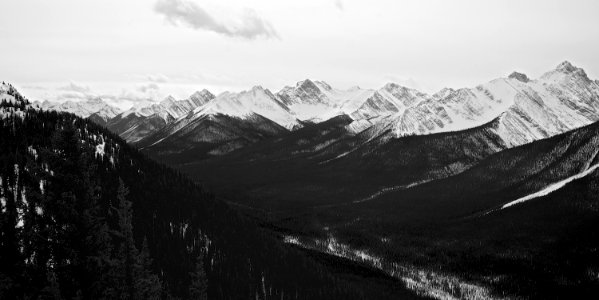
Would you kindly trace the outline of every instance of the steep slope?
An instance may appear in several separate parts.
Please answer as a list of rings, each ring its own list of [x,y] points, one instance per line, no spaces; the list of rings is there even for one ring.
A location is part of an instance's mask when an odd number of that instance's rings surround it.
[[[33,297],[89,298],[114,297],[120,286],[128,286],[126,266],[107,260],[118,255],[127,240],[120,234],[122,229],[132,225],[135,248],[142,249],[144,265],[157,275],[160,284],[153,286],[161,297],[189,298],[195,262],[204,266],[207,282],[207,298],[212,299],[357,299],[414,297],[402,289],[380,290],[380,283],[370,283],[354,276],[342,279],[294,249],[284,246],[208,193],[179,174],[148,159],[125,143],[122,139],[95,124],[71,114],[31,109],[16,93],[10,94],[18,103],[3,102],[0,108],[3,116],[0,122],[0,221],[2,255],[0,261],[1,296],[6,299]],[[126,223],[127,210],[131,212],[130,223]],[[137,285],[130,288],[139,291]]]
[[[154,114],[146,116],[135,114],[130,114],[125,116],[119,115],[114,118],[106,125],[111,131],[120,135],[124,139],[130,143],[135,143],[165,127],[168,123],[160,115]]]
[[[257,142],[286,133],[287,129],[257,114],[247,115],[242,118],[219,114],[212,114],[197,116],[191,114],[187,117],[182,118],[168,125],[137,143],[138,147],[151,155],[172,163],[180,163],[188,161],[201,160],[208,157],[222,155]]]

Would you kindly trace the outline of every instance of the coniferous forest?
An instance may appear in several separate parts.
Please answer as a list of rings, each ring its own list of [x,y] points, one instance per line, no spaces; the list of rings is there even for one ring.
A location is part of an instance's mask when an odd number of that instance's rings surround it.
[[[1,203],[0,228],[0,299],[341,299],[386,298],[399,294],[414,297],[403,290],[382,292],[375,285],[333,272],[298,250],[282,244],[253,223],[230,208],[217,197],[172,169],[153,161],[104,128],[71,114],[32,109],[21,95],[12,89],[16,101],[1,103],[0,140],[0,195]]]

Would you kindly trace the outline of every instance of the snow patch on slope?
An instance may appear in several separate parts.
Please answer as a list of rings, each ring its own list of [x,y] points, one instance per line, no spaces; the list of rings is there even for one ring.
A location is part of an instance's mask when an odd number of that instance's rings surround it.
[[[599,163],[593,166],[578,174],[574,175],[552,184],[546,187],[541,190],[531,194],[510,202],[502,206],[501,209],[503,209],[528,201],[537,198],[545,196],[564,187],[567,184],[573,181],[584,177],[590,174],[599,168]]]

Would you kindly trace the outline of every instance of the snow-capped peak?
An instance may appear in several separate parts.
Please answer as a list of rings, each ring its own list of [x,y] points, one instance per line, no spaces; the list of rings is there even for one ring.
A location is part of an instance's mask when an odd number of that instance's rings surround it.
[[[204,105],[216,97],[209,91],[205,89],[201,90],[203,91],[197,91],[190,96],[189,99],[194,103],[195,107],[198,107]]]
[[[568,61],[563,61],[565,62],[560,63],[556,68],[557,71],[561,71],[563,72],[570,73],[574,72],[579,69],[573,65]]]
[[[364,90],[356,87],[346,90],[341,90],[335,89],[323,81],[315,81],[307,79],[297,83],[294,87],[287,86],[277,93],[277,97],[281,100],[298,119],[302,120],[319,121],[323,121],[342,114],[348,114],[364,103],[368,97],[372,94],[373,90]]]
[[[197,91],[193,93],[190,97],[191,98],[213,98],[214,96],[211,92],[205,89],[201,90],[203,91]]]
[[[515,146],[561,133],[599,120],[599,85],[589,79],[583,69],[574,66],[568,62],[563,62],[555,69],[546,73],[537,80],[531,80],[522,73],[514,72],[507,78],[499,78],[472,88],[444,89],[430,97],[416,91],[403,88],[393,84],[386,85],[375,93],[362,107],[350,115],[355,120],[349,127],[353,130],[363,130],[371,125],[380,128],[393,128],[395,136],[413,135],[462,130],[482,125],[496,119],[498,123],[496,131],[506,145]],[[381,118],[382,114],[397,111],[387,118]],[[404,100],[395,102],[388,100],[393,98]],[[404,104],[403,110],[399,104]]]
[[[121,110],[119,108],[108,105],[105,105],[98,111],[95,113],[107,119],[113,118],[114,117],[120,113],[121,113]]]
[[[103,117],[109,118],[114,117],[113,113],[120,113],[120,109],[112,106],[107,103],[99,97],[95,97],[82,101],[75,101],[55,102],[45,101],[40,104],[40,108],[45,110],[49,110],[62,111],[72,113],[81,117],[86,118],[93,114],[97,114]]]
[[[287,107],[274,95],[269,90],[259,86],[255,86],[250,90],[237,93],[223,93],[219,95],[211,101],[193,111],[193,117],[197,118],[208,115],[215,115],[219,114],[243,118],[249,117],[256,114],[260,115],[284,127],[290,129],[298,125],[297,119],[292,115]]]
[[[170,95],[165,98],[165,99],[160,102],[161,105],[170,106],[168,105],[173,105],[176,100],[173,96]]]
[[[258,92],[265,91],[265,90],[262,86],[258,85],[256,85],[252,87],[251,90],[253,92]]]
[[[369,95],[358,107],[348,112],[350,116],[354,119],[356,124],[352,125],[352,130],[358,128],[363,129],[363,125],[370,125],[380,119],[403,111],[409,107],[413,106],[430,98],[431,97],[416,90],[405,87],[395,83],[386,83],[383,87]],[[360,127],[355,125],[360,123]]]
[[[302,81],[299,81],[296,85],[297,88],[306,89],[308,90],[313,89],[318,89],[314,82],[309,79],[306,79]]]
[[[316,104],[323,104],[328,102],[328,98],[326,96],[321,90],[312,80],[306,79],[307,80],[300,81],[296,83],[295,87],[287,87],[278,92],[277,95],[281,100],[285,104],[289,106],[297,105]]]
[[[585,81],[590,81],[585,71],[581,68],[576,67],[569,62],[565,61],[560,64],[553,70],[546,73],[541,76],[541,80],[547,83],[555,83],[562,82],[565,80],[577,79],[581,79]]]

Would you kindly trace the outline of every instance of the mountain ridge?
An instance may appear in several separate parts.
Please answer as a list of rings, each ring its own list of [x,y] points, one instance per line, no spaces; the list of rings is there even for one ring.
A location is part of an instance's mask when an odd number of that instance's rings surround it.
[[[394,83],[388,83],[376,90],[356,87],[345,90],[336,89],[322,81],[307,79],[298,82],[293,86],[287,86],[275,93],[260,86],[238,92],[224,92],[216,96],[206,90],[196,92],[186,99],[180,100],[169,97],[158,103],[133,108],[112,117],[113,112],[90,116],[99,123],[106,126],[132,143],[138,143],[174,123],[173,128],[179,127],[191,118],[203,118],[208,115],[220,115],[243,120],[249,120],[259,115],[291,131],[299,129],[306,123],[319,123],[341,115],[349,115],[353,121],[347,125],[348,135],[388,132],[389,138],[464,130],[482,125],[500,117],[500,123],[496,132],[510,148],[557,134],[597,121],[599,117],[599,83],[588,78],[585,71],[566,60],[536,79],[532,79],[519,71],[470,88],[444,88],[432,95]],[[148,147],[158,141],[152,137],[154,143],[142,143]]]

